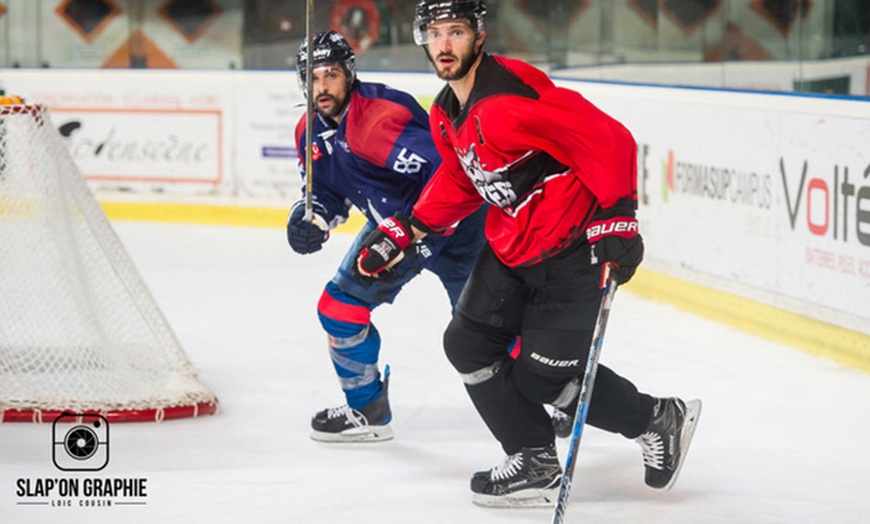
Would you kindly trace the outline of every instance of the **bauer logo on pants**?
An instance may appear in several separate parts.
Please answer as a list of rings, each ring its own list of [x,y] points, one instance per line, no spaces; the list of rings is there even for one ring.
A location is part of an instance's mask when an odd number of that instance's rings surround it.
[[[564,360],[552,359],[541,355],[536,352],[532,352],[530,356],[533,359],[545,365],[553,367],[557,367],[561,368],[579,366],[579,360],[577,359]]]

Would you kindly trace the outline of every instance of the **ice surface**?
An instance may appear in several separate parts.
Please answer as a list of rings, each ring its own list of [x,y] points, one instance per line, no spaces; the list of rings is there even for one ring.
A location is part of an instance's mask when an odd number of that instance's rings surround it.
[[[291,252],[280,229],[116,222],[116,228],[205,383],[219,396],[223,410],[217,416],[152,424],[112,424],[110,464],[100,473],[63,474],[53,466],[51,425],[0,424],[0,523],[86,522],[153,523],[547,523],[553,518],[550,509],[504,510],[478,508],[470,502],[469,475],[499,463],[504,455],[478,418],[441,349],[441,334],[449,316],[447,298],[436,278],[426,273],[407,286],[394,305],[380,307],[372,316],[384,339],[381,362],[392,366],[391,397],[396,438],[386,443],[355,445],[316,444],[307,437],[311,412],[343,402],[315,313],[316,300],[350,242],[350,235],[335,234],[320,253],[303,257]],[[630,294],[630,285],[616,297],[601,359],[650,394],[703,398],[704,408],[691,452],[674,490],[660,493],[644,486],[640,449],[634,442],[591,428],[584,433],[567,523],[765,523],[870,523],[870,376]],[[17,479],[68,478],[146,478],[146,505],[87,508],[21,505]]]

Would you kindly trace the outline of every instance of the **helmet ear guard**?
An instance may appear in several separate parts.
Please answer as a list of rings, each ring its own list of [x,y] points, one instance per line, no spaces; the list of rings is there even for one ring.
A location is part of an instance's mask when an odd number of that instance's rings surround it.
[[[312,66],[316,68],[317,66],[330,63],[336,63],[340,64],[348,78],[348,85],[352,85],[356,79],[356,70],[355,53],[345,38],[338,32],[332,30],[318,33],[312,40]],[[297,53],[296,58],[297,79],[301,90],[307,96],[306,82],[308,42],[304,39]]]
[[[485,17],[487,10],[485,2],[481,0],[420,0],[415,9],[415,17],[413,30],[415,43],[419,45],[426,45],[428,41],[426,29],[428,25],[435,22],[451,20],[467,20],[477,35],[485,30]]]

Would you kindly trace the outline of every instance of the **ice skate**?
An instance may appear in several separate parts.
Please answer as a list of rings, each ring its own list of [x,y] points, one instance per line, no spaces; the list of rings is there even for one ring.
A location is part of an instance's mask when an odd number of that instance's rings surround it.
[[[323,442],[372,442],[389,440],[393,438],[393,433],[389,425],[392,417],[388,397],[389,374],[385,378],[381,396],[364,408],[357,410],[345,405],[320,411],[313,416],[311,422],[312,430],[310,436],[313,440]]]
[[[676,481],[689,447],[701,410],[701,400],[694,400],[687,403],[677,398],[659,399],[654,409],[654,415],[647,429],[636,440],[642,447],[645,470],[645,483],[652,488],[669,490]]]
[[[548,507],[554,505],[558,496],[562,471],[554,444],[546,447],[536,448],[522,448],[517,453],[507,456],[502,464],[489,470],[476,472],[471,479],[472,500],[475,504],[492,507]]]

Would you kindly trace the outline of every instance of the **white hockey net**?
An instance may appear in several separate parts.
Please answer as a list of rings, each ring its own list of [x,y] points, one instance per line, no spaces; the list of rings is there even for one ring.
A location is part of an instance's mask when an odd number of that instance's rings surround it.
[[[208,414],[216,411],[217,399],[196,377],[196,372],[51,123],[47,109],[36,105],[0,105],[0,421],[48,421],[63,413],[101,413],[112,421],[159,420]]]

